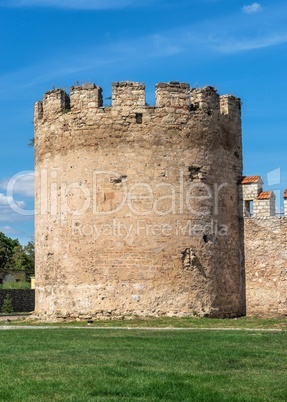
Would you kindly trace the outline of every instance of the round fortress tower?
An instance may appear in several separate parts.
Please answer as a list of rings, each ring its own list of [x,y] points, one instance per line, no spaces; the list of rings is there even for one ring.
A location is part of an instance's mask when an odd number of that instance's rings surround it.
[[[72,87],[69,96],[61,88],[46,92],[43,101],[35,104],[36,207],[36,315],[42,318],[53,319],[64,317],[77,318],[91,318],[160,315],[228,317],[244,314],[244,292],[241,256],[242,233],[240,229],[238,184],[242,175],[242,161],[240,100],[230,95],[219,96],[213,87],[191,89],[188,84],[174,82],[156,85],[156,106],[146,105],[144,84],[130,82],[118,82],[112,84],[112,106],[102,106],[102,89],[92,84]]]

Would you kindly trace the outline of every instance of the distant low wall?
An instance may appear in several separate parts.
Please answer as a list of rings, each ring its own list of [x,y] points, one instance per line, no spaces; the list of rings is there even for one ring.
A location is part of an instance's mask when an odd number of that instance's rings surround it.
[[[29,312],[34,310],[35,304],[35,290],[33,289],[27,289],[29,290],[23,289],[7,289],[3,290],[0,290],[0,311],[1,313],[2,306],[5,298],[9,295],[12,301],[13,309],[14,312]]]

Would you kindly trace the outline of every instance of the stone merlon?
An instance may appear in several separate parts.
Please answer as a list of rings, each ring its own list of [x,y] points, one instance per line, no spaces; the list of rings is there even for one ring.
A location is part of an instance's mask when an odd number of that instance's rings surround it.
[[[176,113],[179,109],[192,113],[200,111],[211,114],[217,111],[223,116],[228,116],[232,119],[236,119],[240,118],[240,99],[230,95],[225,95],[219,96],[214,87],[208,86],[201,88],[191,88],[188,83],[171,82],[169,83],[157,83],[155,90],[155,107],[165,109],[169,113],[173,111]],[[48,119],[68,113],[85,113],[92,110],[97,114],[97,109],[103,108],[103,103],[102,88],[92,83],[87,84],[72,86],[69,95],[62,89],[57,88],[46,92],[43,99],[35,104],[35,122],[43,118]],[[111,107],[115,109],[122,108],[129,108],[131,112],[138,108],[147,113],[151,111],[151,107],[146,104],[146,98],[145,85],[142,83],[126,81],[124,82],[114,82],[112,85],[112,103]]]

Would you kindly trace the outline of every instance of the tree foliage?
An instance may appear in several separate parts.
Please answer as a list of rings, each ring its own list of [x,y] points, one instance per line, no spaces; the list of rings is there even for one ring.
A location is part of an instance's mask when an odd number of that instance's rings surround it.
[[[30,147],[34,147],[34,138],[31,138],[29,141],[28,146]]]
[[[12,300],[9,295],[7,295],[3,302],[3,304],[1,308],[1,312],[3,313],[7,313],[9,314],[13,312],[13,307]]]
[[[14,250],[18,245],[20,245],[19,241],[17,240],[12,239],[5,235],[4,233],[0,232],[0,269],[7,269],[10,265]]]
[[[7,270],[13,270],[17,271],[22,270],[32,273],[34,272],[34,242],[29,242],[26,246],[21,245],[18,239],[12,239],[4,234],[5,233],[0,232],[0,271]]]

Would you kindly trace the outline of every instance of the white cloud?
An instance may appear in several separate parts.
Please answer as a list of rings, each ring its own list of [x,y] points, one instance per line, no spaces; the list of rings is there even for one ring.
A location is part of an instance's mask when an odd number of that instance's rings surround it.
[[[30,241],[34,241],[33,236],[30,235],[32,234],[25,232],[27,231],[20,230],[15,227],[14,227],[7,225],[3,225],[5,226],[0,226],[0,231],[4,233],[5,235],[15,239],[16,238],[19,240],[22,245],[24,245],[28,243]]]
[[[2,226],[0,226],[0,231],[4,233],[6,235],[11,235],[15,236],[16,235],[23,234],[23,232],[16,229],[16,228],[6,225]]]
[[[30,219],[33,215],[33,210],[28,209],[26,202],[20,199],[17,199],[19,195],[23,197],[33,197],[33,180],[34,178],[32,173],[28,174],[28,172],[22,172],[9,179],[5,179],[0,181],[0,189],[5,190],[2,192],[0,192],[0,222],[7,223],[14,223],[26,221]]]
[[[30,221],[33,217],[34,214],[33,209],[27,209],[26,203],[22,200],[15,200],[14,196],[3,194],[5,193],[0,193],[0,222],[2,222],[7,229],[11,223],[13,224],[17,223]]]
[[[262,8],[260,4],[258,3],[253,3],[250,5],[245,6],[242,8],[242,12],[248,14],[256,13],[262,10]]]
[[[16,90],[18,98],[32,92],[39,93],[41,97],[43,91],[55,84],[61,86],[67,81],[68,85],[65,90],[69,91],[69,85],[78,80],[80,76],[92,82],[96,71],[107,73],[109,77],[117,77],[120,71],[126,71],[127,66],[132,67],[136,72],[137,66],[141,67],[142,62],[152,62],[160,58],[170,58],[172,63],[176,57],[185,58],[190,65],[198,62],[198,60],[209,59],[219,53],[234,53],[275,46],[287,42],[287,31],[284,18],[287,10],[287,5],[283,4],[279,7],[268,7],[268,21],[263,14],[259,13],[257,18],[247,18],[242,14],[236,14],[198,22],[191,25],[156,32],[154,31],[142,36],[129,37],[111,42],[103,38],[99,46],[88,42],[81,48],[77,48],[72,51],[68,45],[62,49],[58,49],[57,57],[46,59],[33,59],[33,64],[21,70],[8,73],[0,76],[0,98],[2,94],[7,102],[7,95],[14,99]],[[19,195],[33,196],[33,188],[31,184],[18,186]],[[36,0],[22,0],[27,2]]]
[[[0,222],[2,222],[6,224],[9,223],[14,223],[27,221],[32,219],[32,215],[30,216],[22,214],[20,214],[11,209],[9,205],[0,205]]]
[[[6,196],[5,194],[1,193],[0,194],[0,207],[3,206],[7,206],[13,203],[16,203],[20,208],[24,208],[26,204],[25,203],[24,201],[17,201],[11,196]]]
[[[50,7],[57,8],[74,9],[91,10],[112,9],[116,9],[134,5],[138,5],[137,4],[136,0],[80,0],[20,0],[0,1],[0,6],[5,7]]]
[[[12,178],[1,180],[0,183],[0,188],[7,191],[7,187],[9,187],[9,191],[14,195],[19,195],[25,197],[33,197],[34,195],[34,172],[32,171],[25,171],[15,174]]]
[[[284,33],[280,35],[268,35],[264,37],[256,38],[246,38],[241,40],[231,39],[225,42],[224,41],[220,44],[216,46],[218,51],[225,53],[234,53],[251,50],[269,47],[279,45],[287,42],[287,33]]]
[[[0,206],[7,205],[8,203],[7,198],[4,194],[0,193]]]
[[[15,182],[14,189],[14,193],[22,196],[29,197],[33,197],[34,195],[34,175],[31,171],[30,173],[23,173],[23,175],[18,177],[15,177],[14,184]],[[13,177],[12,180],[13,182]]]

